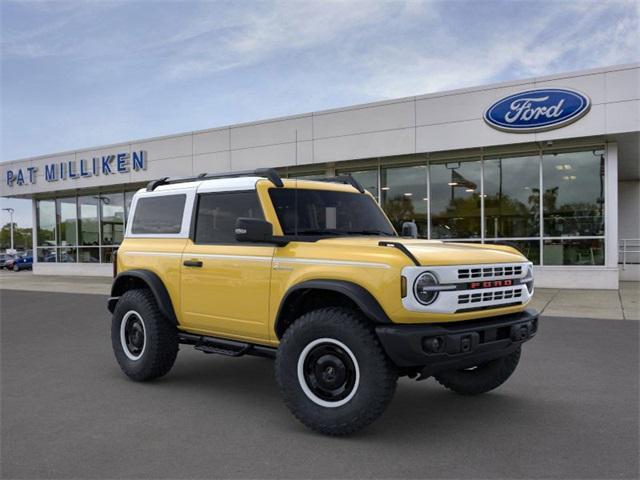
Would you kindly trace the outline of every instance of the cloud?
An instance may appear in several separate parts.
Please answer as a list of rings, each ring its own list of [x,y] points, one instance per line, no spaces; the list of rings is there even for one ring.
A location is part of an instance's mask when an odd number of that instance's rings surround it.
[[[632,62],[640,59],[640,34],[638,14],[635,2],[601,3],[583,2],[559,3],[538,9],[535,18],[524,14],[519,18],[501,19],[489,18],[481,25],[485,30],[483,37],[452,38],[449,31],[452,23],[460,22],[460,18],[448,18],[442,15],[429,26],[429,40],[436,48],[420,46],[390,45],[369,50],[362,60],[363,75],[368,81],[357,87],[373,98],[394,98],[478,85],[510,79],[532,77],[597,66]]]
[[[1,2],[2,24],[2,159],[13,158],[155,135],[208,128],[219,125],[497,82],[639,60],[639,3],[632,1],[430,1],[203,1],[165,1]]]
[[[282,55],[333,43],[342,36],[359,28],[366,28],[373,23],[383,20],[386,14],[396,7],[390,3],[352,2],[344,1],[320,2],[290,2],[281,1],[267,4],[254,3],[255,8],[248,11],[236,12],[228,12],[232,18],[232,26],[222,31],[215,28],[215,35],[200,22],[188,28],[199,35],[188,35],[181,51],[172,58],[168,72],[170,77],[176,79],[184,79],[235,68],[257,64],[276,55]]]

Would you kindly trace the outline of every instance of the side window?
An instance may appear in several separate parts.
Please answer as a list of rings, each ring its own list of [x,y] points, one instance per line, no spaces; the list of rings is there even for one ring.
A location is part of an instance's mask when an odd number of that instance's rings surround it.
[[[195,244],[221,244],[236,243],[235,226],[237,218],[243,217],[264,219],[256,191],[247,192],[206,193],[199,196],[197,219],[195,231]]]
[[[186,199],[186,195],[182,194],[176,195],[169,195],[139,198],[135,209],[131,232],[134,234],[175,234],[180,233],[182,224],[183,215]]]

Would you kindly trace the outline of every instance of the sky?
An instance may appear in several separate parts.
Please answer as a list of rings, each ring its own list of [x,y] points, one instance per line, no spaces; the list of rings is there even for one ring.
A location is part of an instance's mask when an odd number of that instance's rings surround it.
[[[50,153],[368,102],[640,60],[640,1],[381,1],[81,1],[1,1],[0,6],[1,23],[0,100],[0,162]],[[2,198],[2,207],[15,207],[20,225],[31,225],[30,205]],[[8,212],[0,212],[0,226],[8,221]]]

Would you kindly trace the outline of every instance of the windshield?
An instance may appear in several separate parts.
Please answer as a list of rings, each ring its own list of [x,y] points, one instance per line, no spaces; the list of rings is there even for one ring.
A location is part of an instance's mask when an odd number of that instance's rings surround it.
[[[280,188],[268,190],[284,235],[334,236],[343,235],[367,235],[396,236],[391,224],[375,202],[369,195],[357,193],[323,190],[299,189],[289,189]]]

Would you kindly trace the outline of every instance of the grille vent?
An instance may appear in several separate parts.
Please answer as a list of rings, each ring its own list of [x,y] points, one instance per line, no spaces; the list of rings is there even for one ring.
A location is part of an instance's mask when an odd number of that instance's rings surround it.
[[[462,280],[483,279],[488,278],[497,279],[516,276],[520,276],[522,273],[522,266],[518,265],[511,265],[509,266],[479,267],[475,268],[466,268],[458,269],[458,279]]]

